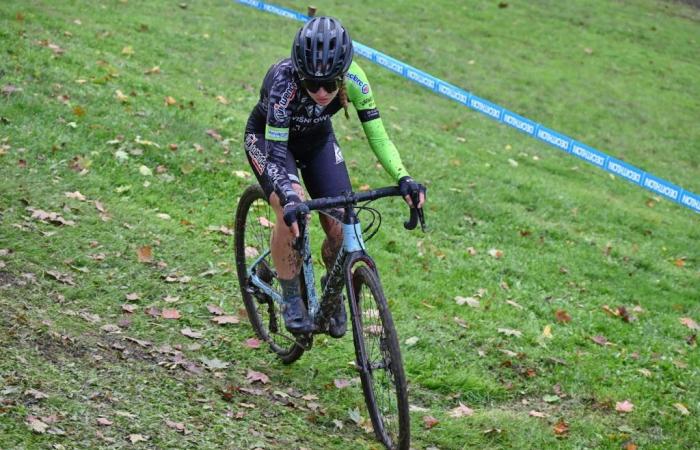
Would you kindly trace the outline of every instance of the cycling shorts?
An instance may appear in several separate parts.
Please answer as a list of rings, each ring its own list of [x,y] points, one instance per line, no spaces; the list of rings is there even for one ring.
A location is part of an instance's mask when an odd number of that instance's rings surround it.
[[[301,184],[299,177],[299,170],[310,199],[316,198],[341,195],[352,190],[347,168],[341,150],[333,132],[316,136],[307,136],[297,142],[289,141],[285,167],[291,182]],[[267,156],[265,151],[266,145],[264,134],[252,133],[245,133],[244,149],[250,165],[267,198],[274,192],[273,186],[266,172]]]

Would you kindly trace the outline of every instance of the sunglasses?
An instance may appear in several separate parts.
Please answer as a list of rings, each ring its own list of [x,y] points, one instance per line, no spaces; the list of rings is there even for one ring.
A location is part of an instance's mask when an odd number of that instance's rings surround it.
[[[305,79],[300,81],[303,87],[311,93],[317,93],[321,87],[327,92],[331,93],[339,89],[342,83],[342,79],[327,80],[319,81]]]

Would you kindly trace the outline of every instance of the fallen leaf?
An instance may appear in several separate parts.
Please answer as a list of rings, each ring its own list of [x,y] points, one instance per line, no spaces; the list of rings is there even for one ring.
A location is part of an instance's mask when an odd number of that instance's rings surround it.
[[[251,370],[248,370],[248,372],[246,378],[251,384],[255,382],[261,382],[262,384],[266,384],[270,381],[268,376],[264,373]]]
[[[496,249],[490,249],[488,252],[488,254],[494,258],[499,259],[504,255],[503,251]]]
[[[48,429],[49,425],[45,423],[38,418],[34,416],[27,416],[26,423],[32,431],[43,434]]]
[[[166,106],[172,106],[176,104],[177,104],[177,100],[171,96],[166,96],[165,98],[165,102]]]
[[[127,46],[123,48],[121,52],[123,55],[130,56],[134,54],[134,50],[132,46]]]
[[[458,317],[454,317],[453,319],[456,324],[463,328],[468,328],[468,325],[466,321],[465,320]]]
[[[128,437],[129,441],[133,444],[140,442],[145,442],[149,439],[148,438],[140,434],[130,434]]]
[[[240,320],[237,316],[233,315],[222,315],[224,316],[220,316],[212,318],[211,321],[216,323],[220,325],[229,324],[237,324],[241,321]]]
[[[71,286],[75,286],[75,283],[70,275],[56,271],[46,271],[47,275],[63,284],[69,285]]]
[[[508,336],[513,336],[520,337],[522,336],[522,332],[518,330],[514,329],[504,328],[498,328],[498,332],[502,334],[504,334]]]
[[[209,359],[205,357],[201,357],[200,359],[205,365],[209,370],[225,369],[226,368],[230,365],[228,362],[222,361],[216,358],[212,359]]]
[[[258,339],[254,338],[250,338],[245,341],[245,346],[252,349],[258,349],[261,345],[261,341]]]
[[[404,342],[406,346],[410,347],[414,346],[418,343],[419,339],[419,337],[415,336],[408,338]]]
[[[38,390],[34,389],[29,389],[24,392],[25,395],[31,395],[34,399],[39,400],[40,400],[48,398],[48,395]]]
[[[130,293],[125,295],[125,297],[127,301],[137,301],[141,299],[141,297],[139,293]]]
[[[217,95],[216,98],[217,101],[222,104],[227,105],[230,103],[228,99],[225,96],[221,95]]]
[[[530,410],[532,411],[529,411],[529,416],[541,418],[546,418],[548,415],[545,413],[534,410]]]
[[[129,101],[129,97],[126,95],[120,90],[116,90],[115,93],[115,97],[119,102],[124,103],[128,102]]]
[[[225,314],[222,308],[218,306],[210,304],[208,306],[207,304],[207,309],[211,314],[218,315],[223,315]]]
[[[450,410],[449,415],[456,418],[461,417],[469,416],[473,415],[474,411],[470,408],[460,402],[459,401],[459,406]]]
[[[518,309],[524,309],[524,307],[516,302],[511,300],[507,300],[506,303]]]
[[[694,330],[700,330],[700,325],[698,325],[692,318],[686,317],[682,317],[684,318],[679,318],[679,320],[681,324],[687,326],[689,329]]]
[[[480,307],[480,301],[473,297],[467,297],[455,296],[455,301],[458,305],[462,305],[466,304],[471,307],[476,308]]]
[[[616,402],[615,410],[618,412],[625,413],[632,412],[633,408],[634,410],[634,406],[629,400],[625,400],[622,402]]]
[[[122,304],[122,312],[129,314],[134,313],[138,308],[136,305],[130,304]]]
[[[85,201],[87,200],[85,196],[78,191],[74,191],[76,192],[65,192],[64,195],[69,198],[74,199],[81,201]]]
[[[267,218],[263,217],[259,217],[258,220],[259,224],[264,227],[269,228],[274,228],[274,223],[270,222]]]
[[[208,129],[204,132],[209,136],[213,138],[213,139],[217,141],[221,141],[223,139],[221,135],[219,134],[217,130],[212,129]]]
[[[560,419],[553,427],[553,428],[555,435],[560,436],[565,436],[569,431],[569,425],[562,419]]]
[[[673,405],[682,415],[687,416],[685,415],[690,415],[690,412],[685,405],[679,402],[680,403],[674,403]]]
[[[185,433],[185,427],[184,423],[175,422],[168,419],[166,419],[165,422],[167,426],[179,432]]]
[[[182,317],[177,309],[166,309],[168,308],[162,310],[162,317],[165,319],[179,319]]]
[[[591,337],[591,340],[597,344],[601,346],[603,346],[610,345],[609,341],[603,336],[601,335],[598,335]]]
[[[439,422],[438,420],[432,416],[427,415],[429,416],[423,416],[423,422],[426,429],[431,429],[440,423]]]
[[[184,336],[189,337],[193,339],[199,339],[203,337],[203,333],[194,331],[188,327],[183,329],[182,328],[181,332]]]
[[[564,310],[557,310],[555,313],[555,317],[558,322],[563,323],[567,323],[571,321],[572,320],[568,313]]]
[[[335,387],[339,389],[343,389],[349,387],[351,384],[349,380],[345,379],[335,379],[334,382]]]
[[[477,250],[473,247],[468,247],[466,250],[469,255],[471,256],[475,256],[477,254]]]
[[[543,330],[542,336],[545,338],[552,339],[553,337],[550,325],[546,325]]]
[[[138,262],[147,263],[152,262],[153,258],[152,254],[152,250],[151,246],[142,246],[137,249]]]
[[[109,426],[113,425],[113,422],[103,417],[99,417],[97,420],[97,424],[101,426]]]
[[[144,71],[144,74],[149,75],[156,74],[160,74],[161,72],[161,70],[159,66],[154,66]]]
[[[638,369],[638,371],[639,373],[646,377],[650,377],[652,376],[652,372],[650,370],[643,368]]]

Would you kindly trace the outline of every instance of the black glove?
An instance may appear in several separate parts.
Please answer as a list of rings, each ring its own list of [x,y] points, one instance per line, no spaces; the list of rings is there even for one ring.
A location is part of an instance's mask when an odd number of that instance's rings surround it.
[[[420,198],[421,191],[425,195],[426,191],[425,187],[418,183],[409,176],[405,176],[399,179],[399,188],[402,196],[409,196],[413,202],[415,208],[416,207]]]
[[[297,222],[297,218],[303,215],[309,214],[309,210],[306,204],[299,202],[291,201],[284,205],[283,210],[283,215],[285,224],[289,227],[291,227],[293,223]]]

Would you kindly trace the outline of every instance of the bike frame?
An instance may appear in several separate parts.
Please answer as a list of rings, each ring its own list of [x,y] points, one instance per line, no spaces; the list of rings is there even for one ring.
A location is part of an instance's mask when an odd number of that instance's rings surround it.
[[[358,262],[363,262],[376,273],[376,265],[367,253],[363,238],[361,225],[352,206],[348,205],[344,207],[342,219],[326,214],[333,219],[340,222],[343,230],[343,244],[329,273],[320,301],[316,292],[308,226],[300,220],[300,237],[298,242],[302,257],[301,282],[305,289],[309,317],[319,331],[325,331],[330,317],[335,310],[344,283],[351,301],[355,298],[352,290],[352,267]],[[282,296],[267,283],[255,274],[255,269],[260,262],[270,254],[269,248],[248,267],[248,274],[251,284],[259,289],[280,305],[284,304]]]

